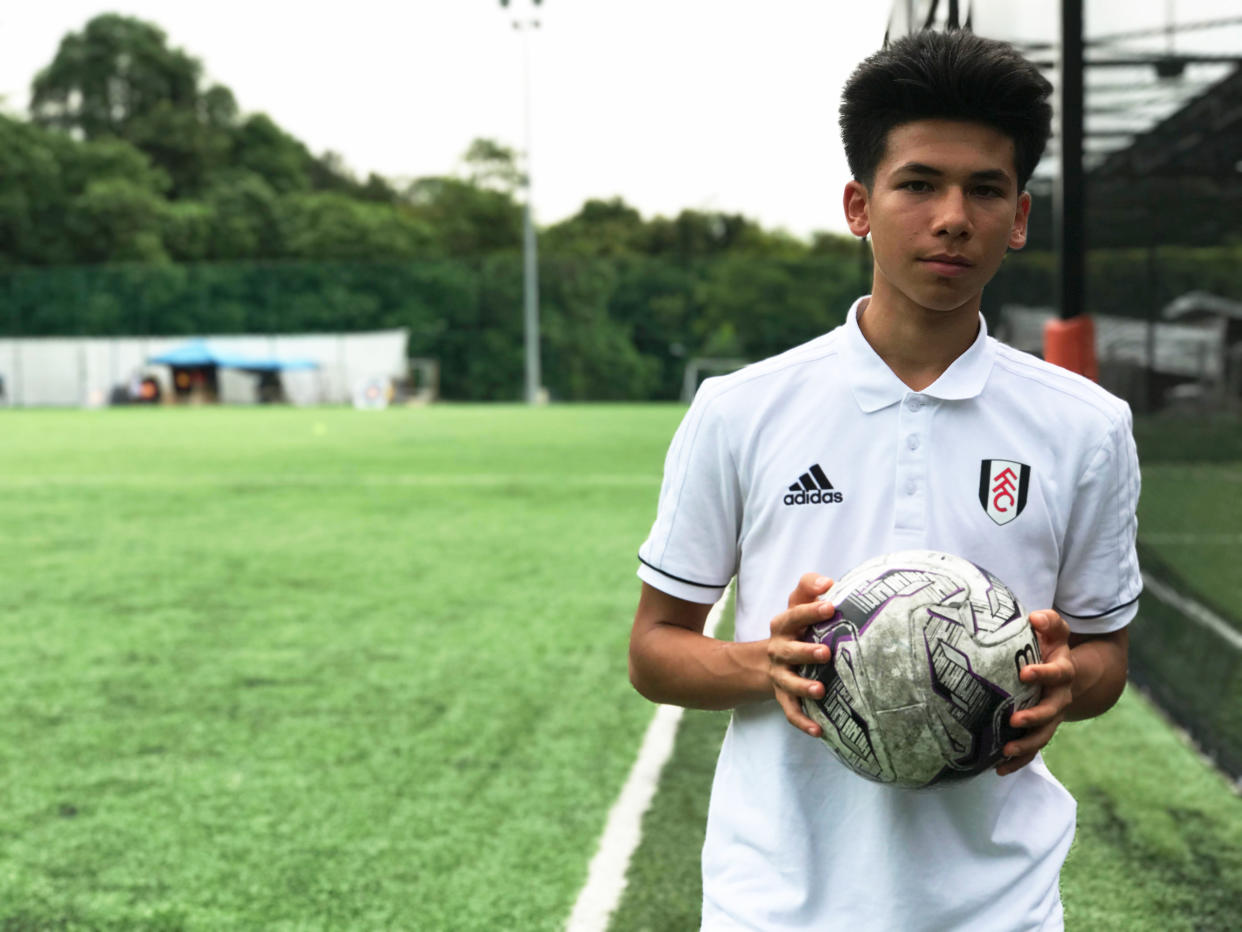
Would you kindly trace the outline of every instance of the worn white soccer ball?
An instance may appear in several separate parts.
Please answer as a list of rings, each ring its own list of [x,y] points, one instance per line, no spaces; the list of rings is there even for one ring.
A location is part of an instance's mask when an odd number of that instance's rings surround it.
[[[999,763],[1005,743],[1024,734],[1008,724],[1012,712],[1037,704],[1041,689],[1018,679],[1021,668],[1040,659],[1037,637],[1014,593],[990,572],[958,556],[918,549],[877,556],[844,575],[823,597],[836,605],[835,616],[810,627],[803,638],[830,646],[832,654],[828,664],[802,666],[801,676],[821,681],[826,687],[823,699],[803,699],[803,710],[823,729],[823,739],[843,763],[862,776],[878,782],[916,788],[971,777]]]

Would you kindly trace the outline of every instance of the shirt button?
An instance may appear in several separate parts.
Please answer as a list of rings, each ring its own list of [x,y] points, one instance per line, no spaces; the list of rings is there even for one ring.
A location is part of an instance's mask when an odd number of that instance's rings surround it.
[[[907,445],[910,450],[917,450],[920,444],[919,435],[913,434],[907,438]]]
[[[918,396],[911,395],[907,400],[906,405],[909,411],[917,411],[922,407],[923,403],[922,399]]]
[[[906,494],[911,496],[915,494],[917,489],[916,484],[914,480],[908,480],[905,487]]]

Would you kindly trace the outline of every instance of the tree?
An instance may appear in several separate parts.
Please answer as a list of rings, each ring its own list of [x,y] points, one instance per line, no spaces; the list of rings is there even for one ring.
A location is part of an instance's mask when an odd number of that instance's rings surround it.
[[[69,261],[73,258],[72,247],[64,233],[64,217],[69,196],[61,166],[66,150],[74,145],[65,137],[0,115],[0,265],[46,264]]]
[[[135,121],[149,115],[162,105],[193,111],[197,103],[201,64],[181,50],[168,48],[165,32],[153,24],[116,14],[103,14],[89,21],[81,33],[69,33],[62,40],[52,63],[37,74],[32,87],[31,113],[35,123],[82,134],[87,140],[110,136],[128,139]]]
[[[522,209],[508,193],[477,187],[469,182],[450,177],[419,178],[406,189],[404,199],[413,215],[427,223],[435,232],[437,252],[448,257],[475,256],[501,250],[518,249],[522,234]]]
[[[260,176],[275,192],[284,193],[310,190],[311,185],[312,155],[302,143],[284,131],[266,115],[259,113],[246,118],[233,132],[232,166]]]
[[[492,139],[476,138],[471,143],[463,157],[463,162],[467,170],[467,180],[474,186],[512,194],[525,183],[525,178],[518,166],[516,151]]]
[[[358,200],[336,192],[313,192],[286,197],[283,202],[286,254],[294,258],[325,260],[346,259],[368,261],[390,258],[407,258],[428,253],[433,234],[427,224],[393,206]]]
[[[251,172],[240,170],[227,175],[219,176],[204,198],[212,220],[210,247],[210,259],[226,259],[278,258],[285,254],[284,235],[277,194],[263,178]]]
[[[608,200],[588,199],[575,215],[548,228],[543,234],[541,241],[546,253],[564,255],[571,254],[604,257],[615,257],[640,254],[644,248],[648,233],[640,213],[620,198]]]
[[[164,195],[168,185],[167,176],[131,145],[113,138],[79,143],[61,134],[0,116],[0,257],[19,264],[46,264],[133,259],[166,260],[162,239]]]
[[[160,263],[169,261],[162,240],[163,214],[167,205],[159,193],[131,180],[120,178],[100,178],[89,182],[84,191],[75,197],[69,205],[67,228],[75,240],[77,257],[88,262],[137,262]]]

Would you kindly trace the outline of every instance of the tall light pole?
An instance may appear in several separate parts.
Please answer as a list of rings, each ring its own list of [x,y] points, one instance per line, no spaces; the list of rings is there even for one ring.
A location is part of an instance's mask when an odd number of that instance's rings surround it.
[[[541,385],[537,245],[532,212],[533,189],[532,172],[532,149],[530,31],[540,28],[540,22],[532,9],[532,14],[524,18],[514,12],[513,28],[521,33],[523,62],[524,128],[524,155],[522,177],[525,190],[524,206],[523,255],[525,367],[525,399],[528,404],[541,404],[546,397]],[[501,8],[509,8],[509,0],[500,0]],[[541,6],[541,0],[530,0],[533,7]]]

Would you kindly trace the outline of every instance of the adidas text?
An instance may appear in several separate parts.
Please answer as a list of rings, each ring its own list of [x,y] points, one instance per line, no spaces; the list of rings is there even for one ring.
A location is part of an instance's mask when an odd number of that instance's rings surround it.
[[[834,490],[833,485],[819,464],[814,464],[793,483],[788,486],[788,493],[783,496],[784,505],[823,504],[835,504],[843,501],[843,493]]]
[[[838,491],[811,491],[801,490],[797,492],[786,493],[783,500],[785,505],[820,504],[831,504],[843,502],[843,493]]]

